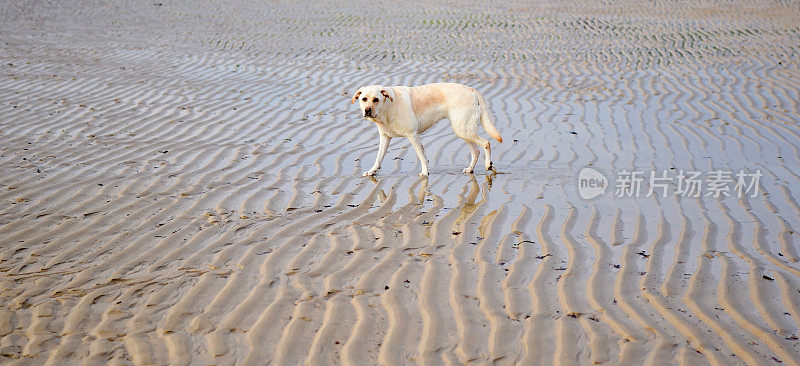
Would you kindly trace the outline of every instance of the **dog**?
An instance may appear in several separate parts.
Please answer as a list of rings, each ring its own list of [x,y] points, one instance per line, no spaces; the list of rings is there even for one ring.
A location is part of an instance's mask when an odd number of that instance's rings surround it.
[[[482,125],[485,131],[493,138],[502,143],[502,138],[492,122],[486,102],[482,95],[474,89],[465,85],[452,83],[436,83],[412,87],[371,85],[359,88],[351,99],[352,104],[358,101],[364,119],[374,122],[378,129],[380,139],[378,152],[374,165],[361,176],[373,176],[380,167],[391,139],[395,137],[403,137],[408,138],[414,148],[422,166],[420,177],[428,175],[428,163],[419,135],[444,118],[450,119],[451,126],[455,135],[465,140],[471,152],[471,162],[462,172],[472,174],[479,157],[479,146],[483,147],[485,154],[485,169],[493,171],[490,142],[478,135],[478,124]]]

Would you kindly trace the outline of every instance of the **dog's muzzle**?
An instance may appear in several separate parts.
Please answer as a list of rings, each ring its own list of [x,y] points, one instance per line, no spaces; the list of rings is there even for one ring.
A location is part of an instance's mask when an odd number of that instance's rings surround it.
[[[370,108],[365,108],[364,113],[364,117],[372,117],[371,115],[372,109]]]

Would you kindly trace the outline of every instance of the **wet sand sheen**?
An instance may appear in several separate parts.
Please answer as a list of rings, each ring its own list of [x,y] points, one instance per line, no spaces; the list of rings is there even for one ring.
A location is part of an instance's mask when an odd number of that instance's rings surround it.
[[[798,14],[796,6],[766,3],[647,4],[633,0],[617,4],[412,5],[398,11],[387,4],[298,6],[237,2],[221,5],[190,2],[72,4],[11,2],[0,9],[0,306],[0,363],[273,364],[477,363],[562,364],[618,363],[743,364],[800,364],[800,268],[797,248],[800,217]],[[483,93],[505,142],[492,145],[498,175],[459,173],[470,157],[467,147],[444,122],[422,135],[432,176],[418,180],[419,162],[406,141],[393,141],[377,179],[360,178],[377,151],[377,133],[349,103],[350,93],[363,84],[412,85],[438,81],[461,82]],[[613,191],[589,201],[578,196],[575,177],[588,165],[611,177],[622,171],[761,171],[761,193],[756,197],[613,197]]]

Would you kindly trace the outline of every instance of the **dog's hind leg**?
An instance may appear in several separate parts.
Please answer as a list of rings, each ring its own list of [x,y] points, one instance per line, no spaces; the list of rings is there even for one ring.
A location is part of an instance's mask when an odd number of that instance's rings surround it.
[[[479,145],[483,147],[485,154],[485,166],[486,170],[493,170],[493,164],[491,158],[491,148],[490,143],[489,141],[478,136],[475,142]]]
[[[474,142],[465,140],[470,150],[471,156],[471,160],[469,166],[462,171],[465,173],[469,173],[469,174],[473,173],[475,165],[477,164],[479,154],[479,150],[477,145]]]
[[[478,155],[478,150],[477,146],[483,147],[485,154],[485,166],[487,170],[492,170],[491,149],[489,141],[478,136],[478,127],[481,117],[479,113],[470,113],[460,114],[452,113],[449,117],[451,120],[451,125],[456,135],[466,141],[470,148],[472,156],[472,160],[469,167],[469,171],[472,171],[477,161]],[[466,168],[464,171],[467,172]]]

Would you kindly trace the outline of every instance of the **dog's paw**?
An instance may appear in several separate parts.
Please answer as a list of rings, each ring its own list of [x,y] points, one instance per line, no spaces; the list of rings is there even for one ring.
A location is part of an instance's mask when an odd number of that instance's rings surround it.
[[[493,164],[494,163],[490,162],[485,166],[486,170],[493,171],[494,169]]]
[[[473,170],[469,168],[466,168],[461,171],[464,173],[469,174],[473,174],[474,172]]]
[[[428,172],[422,172],[418,174],[420,178],[421,177],[426,177],[428,176]]]
[[[369,170],[371,171],[366,171],[362,173],[362,177],[365,177],[374,175],[375,171]]]

